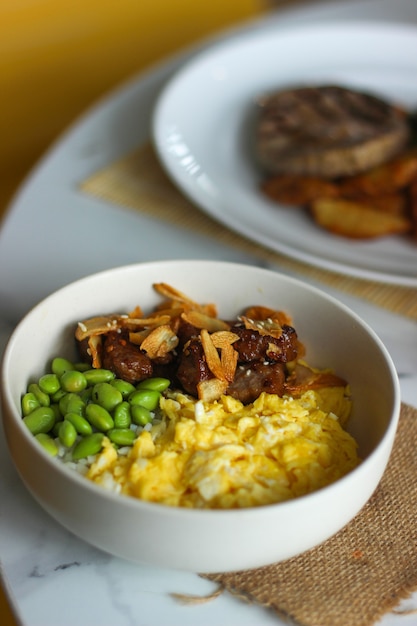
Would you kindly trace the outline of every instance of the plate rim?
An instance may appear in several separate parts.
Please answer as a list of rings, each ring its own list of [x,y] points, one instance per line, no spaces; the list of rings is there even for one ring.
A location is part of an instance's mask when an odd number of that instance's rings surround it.
[[[337,259],[329,259],[299,248],[295,252],[291,247],[291,242],[281,241],[277,242],[263,233],[256,232],[254,237],[243,227],[224,211],[221,206],[211,206],[206,194],[197,193],[197,186],[187,182],[192,180],[192,176],[182,177],[178,175],[178,171],[182,171],[168,155],[166,137],[161,129],[162,119],[166,112],[171,94],[188,74],[209,60],[234,51],[240,47],[246,47],[254,44],[261,39],[267,42],[309,35],[316,37],[338,33],[343,33],[345,37],[354,33],[363,36],[381,36],[387,34],[391,36],[409,36],[417,41],[417,27],[412,24],[390,23],[382,21],[363,22],[354,20],[346,23],[333,21],[318,25],[300,25],[286,28],[285,30],[273,29],[242,32],[225,40],[218,42],[201,51],[177,69],[164,85],[155,102],[151,123],[151,139],[161,165],[170,179],[193,204],[195,209],[200,210],[213,219],[252,242],[265,247],[270,251],[284,255],[293,260],[309,264],[315,267],[347,276],[388,284],[407,287],[417,287],[417,265],[415,276],[351,265]]]

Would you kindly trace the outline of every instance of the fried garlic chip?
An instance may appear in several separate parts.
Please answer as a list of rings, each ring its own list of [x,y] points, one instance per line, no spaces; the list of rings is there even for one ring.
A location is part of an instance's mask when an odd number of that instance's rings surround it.
[[[282,326],[278,320],[275,321],[271,319],[261,320],[254,320],[244,316],[239,317],[244,324],[246,329],[254,330],[258,331],[262,335],[266,335],[278,338],[282,335]]]
[[[279,310],[275,310],[268,307],[258,305],[249,307],[245,311],[244,315],[248,318],[254,320],[271,320],[278,325],[291,325],[292,321],[291,317],[286,312]]]
[[[141,349],[145,351],[150,359],[159,358],[165,356],[177,346],[179,341],[178,338],[169,325],[161,325],[156,328],[144,339],[140,345]]]
[[[239,339],[239,335],[230,331],[218,331],[211,334],[211,339],[216,348],[222,349],[226,348],[232,344]]]
[[[209,368],[213,375],[218,379],[223,381],[227,381],[221,362],[219,354],[213,342],[210,334],[206,329],[202,329],[200,335],[205,357]]]
[[[181,318],[186,322],[197,328],[201,329],[205,329],[210,332],[214,332],[222,330],[228,330],[230,327],[230,325],[222,320],[221,320],[216,317],[212,317],[200,311],[193,310],[182,313]]]
[[[216,349],[220,349],[221,353],[220,361],[223,370],[224,376],[229,383],[234,380],[238,359],[238,352],[233,347],[233,343],[239,339],[238,335],[229,331],[219,331],[213,333],[210,337],[212,342]]]
[[[92,363],[92,367],[97,369],[101,368],[101,359],[100,355],[101,339],[101,335],[93,335],[88,338],[88,351],[91,357]]]
[[[197,386],[198,399],[208,402],[212,402],[220,398],[226,391],[229,383],[225,380],[220,380],[217,378],[213,378],[208,380],[200,381]]]
[[[113,330],[117,330],[120,326],[120,323],[124,316],[116,315],[112,315],[110,316],[99,316],[82,321],[78,323],[75,333],[75,336],[78,341],[82,341],[88,337],[107,333]]]
[[[170,323],[171,319],[170,315],[163,315],[159,314],[151,317],[132,318],[128,316],[120,320],[120,326],[126,329],[130,329],[132,330],[136,328],[142,329],[153,328],[162,325]]]
[[[158,293],[163,296],[175,306],[179,303],[184,307],[184,310],[192,310],[199,311],[213,317],[217,317],[217,307],[213,304],[199,304],[195,302],[185,294],[166,283],[154,283],[153,286]]]

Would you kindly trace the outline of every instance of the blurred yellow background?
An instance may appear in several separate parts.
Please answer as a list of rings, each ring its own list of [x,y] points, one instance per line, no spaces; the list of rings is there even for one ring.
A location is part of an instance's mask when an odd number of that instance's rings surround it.
[[[272,4],[266,0],[212,0],[205,2],[189,0],[28,0],[3,0],[0,4],[0,91],[1,95],[0,188],[0,215],[2,215],[14,191],[31,168],[52,142],[78,115],[103,94],[122,81],[154,63],[206,36],[259,15],[268,10]]]
[[[172,53],[216,32],[262,14],[272,6],[265,0],[210,0],[206,2],[190,0],[1,0],[0,8],[0,220],[14,193],[31,168],[51,144],[82,112],[102,95],[124,80]],[[0,584],[0,625],[5,626],[16,624]]]

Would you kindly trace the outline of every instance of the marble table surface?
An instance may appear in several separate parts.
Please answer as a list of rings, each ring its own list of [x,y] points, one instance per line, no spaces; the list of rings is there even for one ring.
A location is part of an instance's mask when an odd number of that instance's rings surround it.
[[[207,258],[265,265],[263,261],[227,247],[201,234],[191,237],[185,231],[136,213],[124,212],[122,220],[120,210],[79,193],[76,185],[87,176],[126,153],[148,138],[151,110],[161,86],[185,58],[180,55],[121,87],[75,124],[38,166],[15,199],[0,233],[0,346],[1,352],[13,327],[30,307],[56,288],[86,274],[113,266],[144,260],[179,258]],[[231,626],[283,624],[274,613],[239,601],[226,593],[210,602],[196,606],[184,606],[172,598],[171,593],[206,595],[214,590],[214,585],[193,573],[155,569],[123,561],[96,550],[70,534],[47,515],[26,491],[13,466],[1,431],[0,438],[0,576],[18,621],[23,626],[111,626],[209,625],[217,622]],[[396,315],[341,292],[319,285],[323,290],[336,296],[360,315],[379,335],[391,354],[399,375],[403,402],[417,407],[417,325],[415,321]],[[335,18],[383,19],[417,23],[417,2],[413,0],[366,0],[362,2],[332,2],[280,12],[268,18],[271,26],[303,23]],[[86,229],[98,219],[101,223],[104,241],[114,236],[126,243],[105,255],[95,242],[86,248]],[[381,626],[409,626],[416,623],[416,616],[397,616],[392,614],[382,618]],[[50,234],[41,244],[35,244],[33,234],[44,229]],[[83,218],[83,231],[75,227],[74,220]],[[417,594],[403,605],[417,606]],[[140,101],[140,121],[137,112]]]

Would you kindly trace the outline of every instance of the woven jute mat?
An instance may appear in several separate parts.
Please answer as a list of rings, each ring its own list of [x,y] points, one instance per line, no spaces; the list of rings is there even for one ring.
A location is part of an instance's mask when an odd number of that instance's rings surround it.
[[[216,221],[197,209],[172,183],[163,170],[150,144],[145,144],[127,156],[95,173],[80,184],[80,190],[117,206],[135,210],[191,231],[203,233],[226,245],[242,250],[256,258],[278,265],[283,271],[287,270],[312,280],[346,292],[399,314],[412,318],[417,319],[417,289],[354,278],[307,265],[270,250],[263,246],[255,243],[221,225]]]
[[[375,493],[355,519],[333,537],[318,547],[282,563],[252,570],[203,576],[220,584],[228,591],[247,601],[260,604],[273,610],[281,617],[300,626],[368,626],[373,624],[417,589],[417,410],[403,403],[396,439],[387,469]]]

